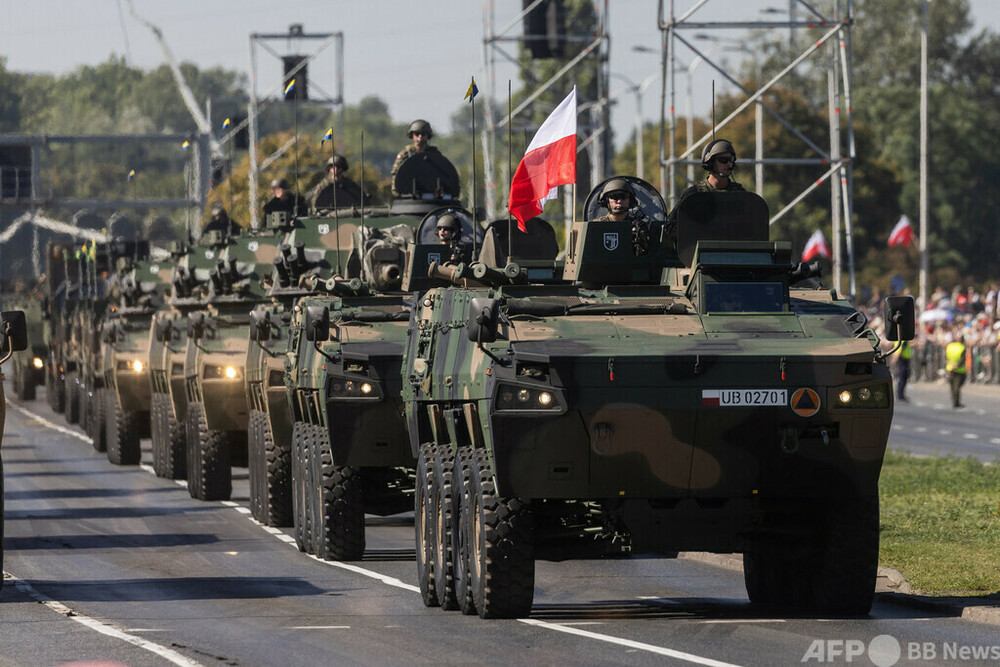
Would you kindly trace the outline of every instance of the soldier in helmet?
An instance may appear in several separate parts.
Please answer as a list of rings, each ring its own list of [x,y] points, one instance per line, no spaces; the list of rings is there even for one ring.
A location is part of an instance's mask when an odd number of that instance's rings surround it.
[[[222,201],[213,201],[210,210],[211,218],[202,231],[202,233],[217,230],[229,235],[230,237],[239,235],[241,229],[239,225],[231,220],[221,202]]]
[[[317,190],[312,200],[313,210],[332,208],[351,207],[370,204],[371,196],[367,193],[363,193],[357,183],[344,175],[349,167],[347,160],[343,155],[336,154],[327,160],[326,166],[328,174],[328,182]]]
[[[680,204],[694,192],[744,191],[743,186],[734,180],[732,176],[736,165],[736,152],[731,142],[724,139],[715,139],[705,146],[702,155],[702,167],[709,173],[703,180],[689,187],[681,194],[675,207],[668,216],[668,225],[675,225],[677,220],[677,211]]]
[[[441,244],[449,246],[449,250],[447,262],[454,263],[470,261],[470,256],[468,244],[462,241],[461,221],[453,213],[446,213],[438,218],[436,225],[436,234]]]
[[[273,212],[285,211],[288,215],[294,217],[307,214],[308,209],[305,199],[301,196],[290,191],[288,181],[283,178],[272,180],[270,185],[272,194],[272,198],[264,204],[263,211],[265,216]]]
[[[591,221],[593,222],[624,222],[629,220],[629,211],[638,205],[632,186],[624,179],[615,178],[608,181],[602,190],[598,200],[599,204],[607,209],[608,213]]]
[[[401,164],[408,158],[416,153],[425,152],[439,152],[436,147],[429,145],[429,141],[433,136],[433,132],[430,124],[426,120],[419,119],[412,122],[409,127],[408,135],[412,140],[412,144],[404,147],[397,155],[391,171],[391,176],[394,183],[396,174]],[[399,197],[399,194],[394,188],[392,194]]]

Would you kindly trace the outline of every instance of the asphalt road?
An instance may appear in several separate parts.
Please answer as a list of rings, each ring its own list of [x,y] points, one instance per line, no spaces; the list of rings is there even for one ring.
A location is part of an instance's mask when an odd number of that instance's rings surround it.
[[[920,455],[973,457],[985,462],[1000,462],[1000,385],[966,384],[961,394],[962,408],[952,408],[949,386],[943,382],[933,383],[909,383],[906,393],[908,401],[896,401],[889,448]]]
[[[896,597],[880,596],[867,619],[808,619],[765,617],[748,607],[741,572],[693,559],[641,559],[537,564],[535,605],[529,620],[487,621],[422,606],[416,586],[412,519],[407,516],[368,520],[366,560],[352,564],[327,563],[297,552],[289,530],[266,529],[249,518],[246,470],[237,470],[233,502],[192,501],[183,485],[154,477],[149,467],[115,467],[92,448],[81,431],[50,411],[42,394],[28,405],[11,404],[3,446],[6,487],[5,585],[0,603],[0,665],[57,665],[74,661],[115,661],[130,665],[503,664],[689,664],[718,665],[843,664],[849,655],[853,664],[941,664],[952,651],[962,664],[984,664],[1000,660],[1000,640],[996,627],[898,603]],[[983,659],[959,660],[963,652]]]

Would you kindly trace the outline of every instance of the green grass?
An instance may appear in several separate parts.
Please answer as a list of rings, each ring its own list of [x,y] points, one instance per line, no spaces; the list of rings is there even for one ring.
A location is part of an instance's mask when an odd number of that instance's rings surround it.
[[[972,458],[920,458],[889,451],[885,458],[880,484],[881,522],[881,539],[880,564],[900,571],[914,591],[929,595],[988,594],[1000,591],[1000,464],[986,465]]]

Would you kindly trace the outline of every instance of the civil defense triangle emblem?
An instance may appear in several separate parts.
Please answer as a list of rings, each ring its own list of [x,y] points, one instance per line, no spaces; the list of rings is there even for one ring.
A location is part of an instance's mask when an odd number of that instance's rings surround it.
[[[605,232],[603,236],[603,246],[609,251],[614,251],[619,245],[619,232]]]

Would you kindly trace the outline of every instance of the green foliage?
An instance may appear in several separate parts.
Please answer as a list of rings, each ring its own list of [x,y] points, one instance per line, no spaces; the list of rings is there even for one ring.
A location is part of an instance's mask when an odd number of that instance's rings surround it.
[[[881,512],[881,538],[880,563],[901,571],[912,587],[928,594],[991,593],[1000,590],[1000,563],[996,556],[1000,551],[1000,466],[983,464],[972,458],[967,459],[928,457],[920,458],[889,451],[884,463],[880,484]]]

